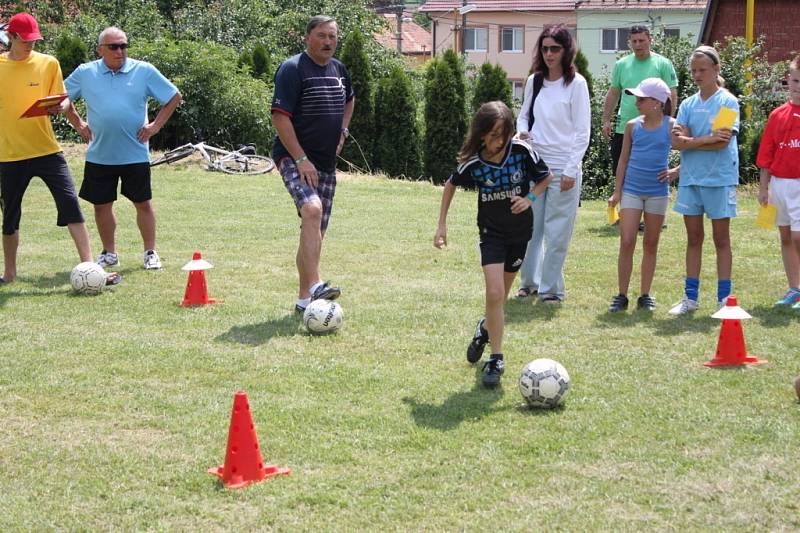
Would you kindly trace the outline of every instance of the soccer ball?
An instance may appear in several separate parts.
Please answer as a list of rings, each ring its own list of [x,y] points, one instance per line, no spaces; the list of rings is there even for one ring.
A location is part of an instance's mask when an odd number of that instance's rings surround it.
[[[73,269],[70,275],[70,284],[77,293],[95,295],[101,293],[106,283],[106,273],[102,267],[95,263],[91,262],[82,262]]]
[[[330,300],[321,299],[312,301],[306,308],[303,317],[303,322],[308,331],[314,334],[322,334],[334,332],[342,326],[343,320],[343,311],[341,306],[337,303]]]
[[[542,358],[530,362],[523,369],[519,381],[519,388],[523,397],[531,407],[544,408],[552,408],[562,403],[570,388],[570,378],[568,373],[562,365],[554,360]]]

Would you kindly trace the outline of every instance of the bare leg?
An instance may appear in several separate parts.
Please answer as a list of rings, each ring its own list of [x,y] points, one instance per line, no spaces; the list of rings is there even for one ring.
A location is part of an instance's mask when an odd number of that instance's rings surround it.
[[[68,229],[77,249],[81,262],[93,261],[88,231],[85,224],[81,222],[82,223],[76,223],[68,224]]]
[[[657,261],[657,253],[660,235],[665,216],[644,212],[645,226],[645,230],[643,238],[643,252],[641,268],[640,295],[650,294],[651,287]]]
[[[699,278],[702,261],[702,249],[704,238],[704,228],[702,215],[684,215],[684,222],[687,234],[686,267],[686,277]]]
[[[296,259],[299,278],[299,298],[310,298],[310,287],[321,279],[320,272],[320,262],[323,233],[321,232],[322,204],[316,200],[304,204],[300,210],[301,220],[301,226],[300,239]]]
[[[137,224],[144,243],[144,250],[155,250],[156,234],[156,223],[154,211],[151,200],[135,203],[134,204],[137,214]]]
[[[489,341],[493,354],[502,353],[502,349],[504,326],[504,306],[507,295],[514,281],[515,273],[504,273],[504,264],[490,264],[483,267],[486,289],[485,328],[489,335]]]
[[[730,226],[730,218],[712,220],[712,224],[713,238],[716,250],[717,268],[718,280],[727,280],[731,279],[732,269],[732,255],[729,226]]]
[[[4,273],[3,278],[5,282],[13,282],[17,275],[16,262],[19,243],[19,231],[17,231],[9,236],[4,234],[2,239],[4,256]]]
[[[618,286],[619,294],[627,295],[633,266],[633,257],[638,236],[638,228],[643,210],[627,208],[620,210],[620,239],[618,261]]]
[[[95,220],[103,249],[109,252],[115,252],[115,239],[116,219],[113,210],[113,202],[94,205]]]
[[[792,232],[790,226],[779,226],[779,232],[782,257],[788,283],[790,288],[798,288],[800,285],[800,232]]]

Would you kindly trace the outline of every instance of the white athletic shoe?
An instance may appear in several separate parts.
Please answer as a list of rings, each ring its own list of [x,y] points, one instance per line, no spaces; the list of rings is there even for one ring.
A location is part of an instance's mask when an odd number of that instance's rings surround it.
[[[110,266],[119,266],[119,261],[118,256],[116,253],[103,250],[95,262],[104,269]]]
[[[144,268],[147,270],[156,270],[162,268],[162,264],[159,256],[155,250],[147,250],[144,255]]]
[[[685,297],[683,299],[671,308],[668,312],[671,315],[682,315],[698,310],[698,302]]]

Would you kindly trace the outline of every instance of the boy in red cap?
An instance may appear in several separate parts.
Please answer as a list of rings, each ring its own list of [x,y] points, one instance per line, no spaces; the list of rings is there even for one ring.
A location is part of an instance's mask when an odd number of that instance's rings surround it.
[[[37,175],[45,182],[55,201],[57,209],[57,226],[67,226],[82,262],[92,261],[89,237],[73,182],[60,146],[56,140],[49,115],[21,119],[23,114],[34,102],[43,97],[66,93],[59,63],[54,57],[33,51],[36,41],[43,39],[36,19],[27,13],[18,13],[11,18],[6,29],[10,47],[7,53],[0,54],[0,77],[3,81],[4,90],[0,92],[0,154],[0,204],[2,208],[2,240],[4,256],[4,272],[0,284],[11,282],[17,277],[17,257],[22,198],[32,178]],[[68,99],[48,109],[50,116],[64,112],[70,103]],[[119,276],[113,273],[109,278],[110,283],[118,282]]]

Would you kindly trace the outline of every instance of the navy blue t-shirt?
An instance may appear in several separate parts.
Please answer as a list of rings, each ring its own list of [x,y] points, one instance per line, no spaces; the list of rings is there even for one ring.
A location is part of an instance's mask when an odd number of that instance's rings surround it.
[[[478,210],[477,219],[481,240],[488,237],[507,243],[516,243],[531,240],[533,219],[531,208],[515,215],[511,210],[511,198],[515,196],[526,196],[532,189],[534,184],[544,180],[550,173],[549,168],[533,149],[524,141],[512,140],[509,144],[502,162],[498,164],[486,161],[477,155],[462,163],[448,179],[451,184],[468,188],[478,188]]]
[[[272,102],[271,111],[285,114],[290,117],[298,140],[305,153],[317,169],[327,172],[334,172],[336,165],[336,149],[340,140],[345,106],[354,96],[348,71],[340,61],[332,58],[326,66],[319,66],[304,52],[303,52],[290,58],[281,64],[275,76],[275,88]],[[276,134],[272,155],[275,162],[290,155]]]

